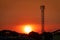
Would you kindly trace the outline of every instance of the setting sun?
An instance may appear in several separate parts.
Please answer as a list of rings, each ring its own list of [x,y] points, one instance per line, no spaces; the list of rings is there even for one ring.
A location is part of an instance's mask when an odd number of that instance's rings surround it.
[[[32,26],[30,25],[25,25],[24,28],[24,32],[28,34],[28,33],[32,31]]]

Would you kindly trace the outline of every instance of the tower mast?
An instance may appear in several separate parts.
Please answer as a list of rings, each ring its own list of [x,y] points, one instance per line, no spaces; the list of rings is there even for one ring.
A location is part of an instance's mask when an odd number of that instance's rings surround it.
[[[41,0],[41,6],[40,4],[41,14],[41,19],[42,29],[42,33],[44,33],[44,13],[45,5],[43,4],[43,0]]]

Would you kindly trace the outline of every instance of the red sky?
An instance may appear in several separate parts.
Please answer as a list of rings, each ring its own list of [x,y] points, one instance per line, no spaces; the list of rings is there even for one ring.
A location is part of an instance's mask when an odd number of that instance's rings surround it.
[[[14,30],[17,31],[17,29],[16,28],[18,28],[19,25],[23,25],[23,24],[34,24],[34,25],[37,25],[36,28],[37,28],[36,30],[38,33],[40,30],[38,29],[38,27],[40,27],[41,26],[41,11],[40,11],[41,0],[0,0],[0,31],[1,29],[10,29],[10,30]],[[60,29],[60,0],[43,0],[43,3],[45,5],[45,29],[46,29],[46,31],[52,31],[57,29]],[[39,26],[37,27],[37,26]],[[17,27],[15,28],[15,27]],[[18,31],[19,31],[20,29]],[[38,29],[38,30],[37,29]]]

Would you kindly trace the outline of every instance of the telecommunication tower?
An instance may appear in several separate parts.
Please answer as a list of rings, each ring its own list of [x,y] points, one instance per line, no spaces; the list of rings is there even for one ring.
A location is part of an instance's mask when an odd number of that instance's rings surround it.
[[[41,6],[40,4],[41,14],[41,19],[42,29],[42,33],[44,33],[44,13],[45,5],[43,4],[43,0],[41,0]]]

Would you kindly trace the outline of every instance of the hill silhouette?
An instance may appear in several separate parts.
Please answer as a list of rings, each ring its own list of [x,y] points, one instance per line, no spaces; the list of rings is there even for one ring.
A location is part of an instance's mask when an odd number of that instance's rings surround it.
[[[1,31],[0,32],[0,40],[44,40],[42,39],[47,40],[56,40],[56,39],[60,40],[59,38],[60,36],[60,30],[57,30],[53,32],[44,32],[43,34],[39,34],[39,33],[33,31],[28,34],[17,33],[17,32],[9,30],[3,30]],[[57,35],[58,35],[58,36],[57,37]]]
[[[57,30],[51,33],[54,33],[54,35],[60,35],[60,29]]]

